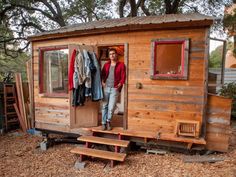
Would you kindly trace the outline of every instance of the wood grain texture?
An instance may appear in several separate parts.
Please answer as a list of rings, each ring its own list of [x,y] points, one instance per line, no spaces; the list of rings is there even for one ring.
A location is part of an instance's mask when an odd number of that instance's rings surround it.
[[[227,152],[229,146],[230,130],[230,124],[231,112],[232,100],[230,99],[214,95],[208,95],[207,115],[206,136],[206,142],[207,140],[206,148],[210,150],[213,150],[223,152]]]
[[[93,136],[79,136],[81,137],[77,138],[78,141],[87,142],[99,144],[102,144],[115,146],[124,147],[128,147],[129,143],[129,141],[121,140],[106,138],[99,137]]]
[[[101,158],[106,159],[120,161],[124,161],[126,156],[126,154],[122,153],[111,152],[107,151],[100,150],[87,148],[79,147],[77,147],[73,149],[70,152],[72,153],[84,155],[89,156]]]

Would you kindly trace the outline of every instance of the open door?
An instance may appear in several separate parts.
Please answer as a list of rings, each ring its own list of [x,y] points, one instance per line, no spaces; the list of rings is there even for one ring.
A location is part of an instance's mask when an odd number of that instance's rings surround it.
[[[84,106],[78,106],[76,107],[72,106],[72,99],[73,91],[69,91],[69,95],[70,97],[69,101],[70,109],[70,128],[74,128],[91,127],[98,126],[98,120],[99,106],[99,102],[92,102],[90,98],[90,100],[86,100]],[[81,45],[76,45],[72,44],[74,45],[69,45],[69,62],[68,62],[70,65],[70,61],[72,53],[74,49],[78,50],[79,49],[81,50],[86,49],[87,51],[91,51],[96,52],[97,50],[95,46]]]

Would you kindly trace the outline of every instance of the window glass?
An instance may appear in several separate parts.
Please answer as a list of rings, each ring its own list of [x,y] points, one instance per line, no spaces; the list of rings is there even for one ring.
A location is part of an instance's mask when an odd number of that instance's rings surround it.
[[[156,58],[155,56],[156,64],[156,74],[181,74],[181,68],[182,50],[182,44],[160,44],[156,45]]]
[[[68,91],[68,49],[61,49],[59,50],[54,50],[44,51],[43,54],[43,92],[46,93],[67,93]]]
[[[176,79],[187,80],[188,64],[189,41],[188,39],[172,39],[174,40],[168,39],[156,39],[158,40],[153,40],[152,45],[152,58],[151,79]]]

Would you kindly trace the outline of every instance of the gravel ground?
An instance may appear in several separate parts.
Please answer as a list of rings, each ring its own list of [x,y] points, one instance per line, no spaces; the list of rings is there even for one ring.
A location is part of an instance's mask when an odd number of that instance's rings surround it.
[[[18,133],[8,134],[0,137],[0,176],[15,177],[15,176],[19,177],[23,176],[28,177],[46,177],[50,176],[63,177],[73,177],[77,176],[84,177],[109,176],[116,177],[114,176],[131,177],[177,177],[181,176],[188,177],[196,177],[194,176],[205,177],[236,177],[236,147],[231,147],[229,153],[218,154],[214,154],[215,157],[225,157],[224,161],[213,163],[185,163],[181,160],[185,155],[178,153],[169,153],[165,155],[154,155],[146,154],[143,152],[130,152],[124,163],[116,165],[113,169],[108,167],[108,161],[96,159],[86,161],[86,167],[82,170],[77,170],[74,168],[74,164],[78,157],[75,155],[68,152],[76,145],[66,144],[57,145],[45,151],[42,151],[37,147],[42,139],[41,137]]]

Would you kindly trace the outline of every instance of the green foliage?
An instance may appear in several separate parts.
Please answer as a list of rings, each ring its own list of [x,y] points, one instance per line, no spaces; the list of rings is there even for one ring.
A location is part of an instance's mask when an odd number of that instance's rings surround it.
[[[0,54],[0,82],[2,82],[5,74],[8,73],[13,73],[18,72],[22,74],[22,80],[26,80],[27,79],[26,72],[26,62],[29,58],[29,56],[27,54],[23,53],[17,56],[19,57],[15,58],[14,59],[8,56],[6,56],[2,51]]]
[[[232,116],[236,117],[236,82],[232,82],[232,83],[225,84],[219,91],[219,94],[222,96],[233,99],[232,110]]]
[[[223,23],[224,27],[227,28],[227,29],[231,34],[236,32],[235,23],[236,25],[236,9],[233,10],[235,11],[231,14],[227,14],[224,16]]]
[[[112,9],[111,6],[112,0],[80,0],[78,1],[74,0],[70,0],[69,2],[68,0],[68,5],[66,9],[64,9],[64,14],[63,12],[64,19],[70,23],[78,22],[78,19],[83,22],[92,21],[102,19],[112,18],[111,17],[109,14],[111,14]]]
[[[211,52],[209,62],[209,68],[221,68],[222,54],[223,48],[222,44],[221,46],[218,46],[215,50]]]

